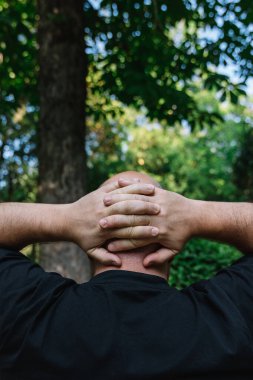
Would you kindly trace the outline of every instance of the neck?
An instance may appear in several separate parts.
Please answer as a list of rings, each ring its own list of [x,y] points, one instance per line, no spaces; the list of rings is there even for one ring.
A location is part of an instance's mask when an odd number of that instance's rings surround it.
[[[146,268],[143,265],[143,260],[147,254],[138,252],[139,253],[116,253],[121,258],[122,262],[121,267],[110,266],[106,266],[98,263],[94,263],[94,275],[110,270],[122,270],[136,272],[153,275],[159,276],[167,280],[169,276],[169,263],[159,266],[150,267]]]

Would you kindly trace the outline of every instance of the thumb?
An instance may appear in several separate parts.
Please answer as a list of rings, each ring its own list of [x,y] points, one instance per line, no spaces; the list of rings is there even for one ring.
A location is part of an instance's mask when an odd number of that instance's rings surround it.
[[[165,263],[172,260],[178,252],[179,251],[173,250],[171,250],[164,247],[161,248],[157,250],[157,251],[146,256],[143,262],[143,265],[146,267],[164,264]]]
[[[122,261],[121,261],[120,257],[115,254],[110,252],[106,249],[102,247],[98,247],[98,248],[91,249],[87,251],[88,256],[92,259],[102,264],[107,265],[111,265],[116,266],[118,267],[122,265]]]

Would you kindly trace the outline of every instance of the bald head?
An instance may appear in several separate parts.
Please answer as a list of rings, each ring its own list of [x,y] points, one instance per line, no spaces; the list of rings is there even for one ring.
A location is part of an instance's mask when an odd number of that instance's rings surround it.
[[[169,264],[163,264],[159,266],[146,268],[143,265],[143,261],[146,256],[151,253],[155,252],[160,246],[159,244],[151,244],[147,240],[147,246],[140,248],[133,249],[129,251],[121,252],[117,252],[117,255],[121,257],[122,263],[121,267],[119,268],[112,266],[106,266],[97,262],[94,262],[94,275],[104,271],[109,270],[121,269],[122,270],[132,271],[150,274],[158,275],[165,278],[168,278]],[[141,172],[133,171],[126,171],[117,174],[113,176],[104,182],[101,186],[103,186],[117,181],[121,179],[145,183],[154,185],[156,187],[161,187],[160,184],[147,174]]]

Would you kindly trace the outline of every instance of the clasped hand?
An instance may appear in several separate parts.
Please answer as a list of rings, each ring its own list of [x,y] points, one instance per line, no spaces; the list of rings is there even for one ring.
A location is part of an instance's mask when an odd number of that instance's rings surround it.
[[[122,189],[118,189],[109,194],[104,197],[104,203],[108,208],[123,202],[132,202],[133,200],[146,203],[146,205],[151,204],[159,205],[160,211],[153,215],[146,215],[145,220],[149,225],[158,229],[158,233],[154,236],[148,235],[143,239],[141,236],[136,234],[137,231],[135,226],[141,225],[142,221],[140,217],[134,215],[130,218],[123,215],[111,215],[100,221],[100,226],[104,229],[108,231],[121,227],[128,228],[128,237],[114,240],[107,245],[108,252],[117,252],[139,248],[154,243],[159,243],[160,248],[145,257],[143,264],[147,267],[153,265],[157,265],[162,264],[173,259],[175,255],[181,251],[186,243],[194,234],[194,218],[196,205],[194,200],[191,200],[176,193],[167,191],[155,186],[155,191],[149,195],[126,193],[122,193]],[[119,186],[124,186],[129,182],[125,180],[119,180]]]
[[[120,179],[120,180],[101,187],[97,190],[87,195],[71,205],[72,234],[71,240],[77,243],[93,259],[108,265],[121,266],[121,260],[117,253],[145,246],[154,243],[160,243],[157,251],[146,256],[143,264],[147,266],[161,264],[172,259],[192,236],[191,224],[191,215],[195,202],[175,193],[164,190],[149,184]]]
[[[132,235],[136,239],[149,239],[158,235],[159,229],[150,225],[150,215],[157,215],[160,211],[160,206],[154,202],[150,202],[148,196],[154,194],[155,189],[154,185],[130,181],[124,182],[115,182],[102,186],[98,189],[75,202],[69,205],[68,214],[68,240],[75,242],[93,259],[105,264],[116,265],[121,265],[121,260],[118,256],[106,249],[105,243],[113,239],[131,240]],[[104,199],[108,196],[120,195],[127,197],[110,205],[104,205]],[[117,226],[108,228],[103,222],[112,216],[120,218],[118,221]],[[146,200],[136,199],[137,195],[147,196]]]

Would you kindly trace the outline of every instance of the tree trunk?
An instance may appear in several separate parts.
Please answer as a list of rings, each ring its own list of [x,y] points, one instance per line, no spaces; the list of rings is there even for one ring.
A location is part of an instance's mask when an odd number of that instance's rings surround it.
[[[84,195],[85,189],[85,112],[87,63],[85,58],[84,33],[84,16],[82,0],[38,0],[39,20],[38,36],[39,46],[40,78],[40,89],[39,172],[40,178],[39,195],[40,201],[44,203],[69,203]],[[86,256],[75,244],[65,243],[53,243],[41,246],[41,264],[46,270],[59,272],[65,276],[73,278],[79,282],[86,281],[90,276],[90,266]]]

